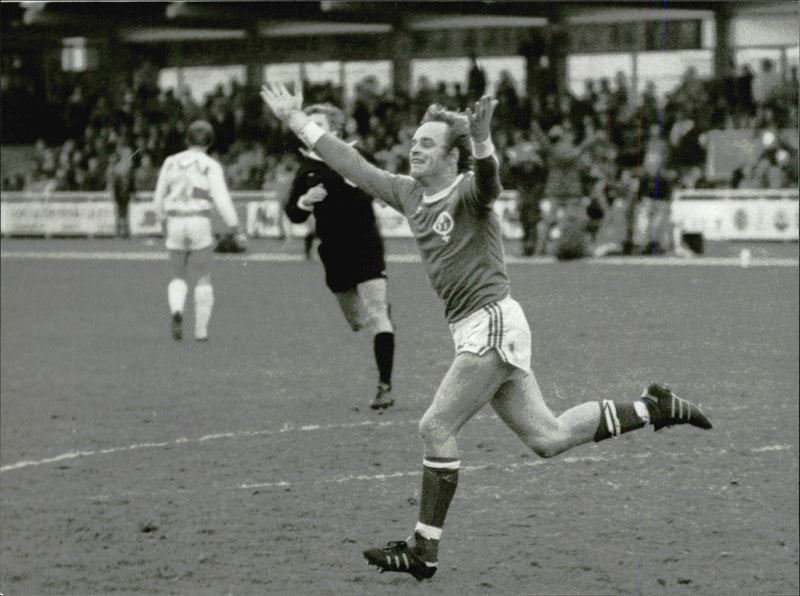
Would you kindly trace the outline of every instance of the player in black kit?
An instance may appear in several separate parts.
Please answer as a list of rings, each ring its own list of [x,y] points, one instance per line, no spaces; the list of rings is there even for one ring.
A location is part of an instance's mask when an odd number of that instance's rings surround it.
[[[372,205],[372,198],[333,170],[312,152],[301,150],[303,160],[291,184],[284,210],[293,223],[303,223],[313,213],[316,224],[316,234],[320,241],[318,252],[326,273],[326,284],[336,298],[346,320],[354,332],[366,327],[373,335],[374,352],[379,378],[376,396],[370,406],[374,409],[383,409],[392,406],[391,381],[395,345],[393,325],[389,315],[383,242],[378,229]],[[303,110],[313,120],[328,132],[340,137],[344,124],[344,115],[341,110],[330,104],[314,104]]]

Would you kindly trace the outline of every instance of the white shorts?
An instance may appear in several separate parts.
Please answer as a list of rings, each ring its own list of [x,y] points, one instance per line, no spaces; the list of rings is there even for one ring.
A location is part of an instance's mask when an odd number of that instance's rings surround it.
[[[531,364],[531,337],[530,328],[523,310],[517,301],[509,296],[499,301],[486,305],[465,318],[449,325],[454,342],[456,354],[464,351],[481,355],[494,349],[503,361],[512,365],[527,374],[532,373]]]
[[[211,219],[203,215],[188,215],[186,216],[168,216],[166,224],[166,249],[171,250],[198,250],[206,248],[213,244],[213,239]]]

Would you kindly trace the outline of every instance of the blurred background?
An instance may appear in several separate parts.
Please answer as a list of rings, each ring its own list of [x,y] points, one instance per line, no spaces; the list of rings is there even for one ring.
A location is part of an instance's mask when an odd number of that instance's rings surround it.
[[[563,219],[567,203],[547,185],[548,177],[560,176],[551,150],[533,130],[538,127],[555,145],[591,143],[574,169],[577,179],[568,193],[594,253],[632,251],[657,239],[668,251],[678,248],[673,231],[657,232],[658,209],[642,200],[667,202],[677,191],[701,191],[689,212],[665,217],[688,235],[797,240],[799,8],[796,2],[332,2],[88,2],[2,2],[2,190],[26,194],[3,200],[7,204],[70,192],[109,192],[123,207],[148,200],[164,157],[183,148],[184,127],[193,119],[205,118],[215,127],[216,141],[210,152],[225,165],[227,181],[232,190],[271,193],[293,170],[295,141],[264,108],[257,91],[265,80],[303,84],[307,103],[329,101],[348,113],[347,134],[389,170],[406,173],[408,140],[426,107],[434,101],[459,110],[485,92],[498,97],[493,137],[501,159],[507,236],[520,240],[520,254],[547,253],[556,219]],[[779,211],[716,213],[721,190],[738,192],[724,198],[760,198],[748,190],[789,190]],[[257,220],[247,223],[250,235],[282,237],[287,233],[275,207],[265,204],[250,210]],[[154,233],[138,211],[121,235]],[[14,225],[10,218],[3,235],[35,232],[33,223]],[[238,203],[260,201],[258,194],[235,195]]]

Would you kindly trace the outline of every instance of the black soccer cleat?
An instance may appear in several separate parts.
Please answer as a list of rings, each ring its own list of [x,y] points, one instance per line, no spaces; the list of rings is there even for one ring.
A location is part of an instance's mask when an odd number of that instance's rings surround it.
[[[379,383],[378,386],[376,396],[370,405],[371,409],[380,410],[388,408],[394,405],[394,401],[391,397],[391,386],[384,383]]]
[[[671,390],[667,387],[656,384],[652,384],[647,387],[642,396],[650,415],[650,421],[656,432],[664,427],[680,424],[689,424],[704,429],[712,429],[712,424],[702,411],[694,404],[673,394]]]
[[[374,548],[362,552],[369,564],[379,567],[381,573],[388,571],[407,573],[419,581],[431,578],[437,570],[437,563],[425,561],[415,554],[405,541],[394,541],[382,548]]]
[[[181,341],[183,337],[183,327],[182,329],[183,319],[181,312],[177,312],[172,315],[171,330],[172,336],[175,341]]]

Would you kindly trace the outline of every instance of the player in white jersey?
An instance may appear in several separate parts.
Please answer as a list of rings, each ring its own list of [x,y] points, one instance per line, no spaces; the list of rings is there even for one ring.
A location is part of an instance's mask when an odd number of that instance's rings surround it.
[[[159,219],[166,224],[166,243],[174,274],[168,285],[168,302],[172,318],[172,337],[177,341],[182,340],[184,309],[190,281],[194,281],[194,336],[197,341],[207,341],[208,329],[214,302],[214,294],[209,267],[213,257],[212,215],[215,208],[231,231],[236,234],[240,245],[245,241],[233,203],[225,181],[222,166],[206,153],[214,139],[213,127],[206,121],[197,119],[188,126],[186,136],[187,149],[167,158],[160,171],[154,197]]]
[[[420,510],[411,545],[404,540],[364,551],[367,561],[385,571],[407,572],[419,580],[432,577],[438,566],[438,545],[445,517],[456,488],[460,463],[456,436],[461,427],[489,402],[502,420],[538,455],[549,458],[583,443],[608,439],[650,424],[656,429],[677,424],[688,424],[709,430],[711,423],[695,405],[672,394],[669,389],[652,383],[634,403],[602,400],[583,403],[556,416],[549,410],[531,369],[531,333],[521,306],[510,296],[499,223],[490,205],[500,192],[497,161],[490,134],[490,124],[496,101],[484,96],[464,115],[431,105],[410,142],[410,176],[393,174],[371,165],[345,143],[322,130],[302,112],[302,94],[293,95],[282,85],[266,84],[262,89],[262,97],[278,118],[284,122],[333,169],[372,196],[391,205],[407,217],[431,283],[443,301],[455,346],[455,358],[418,426],[424,449]]]

